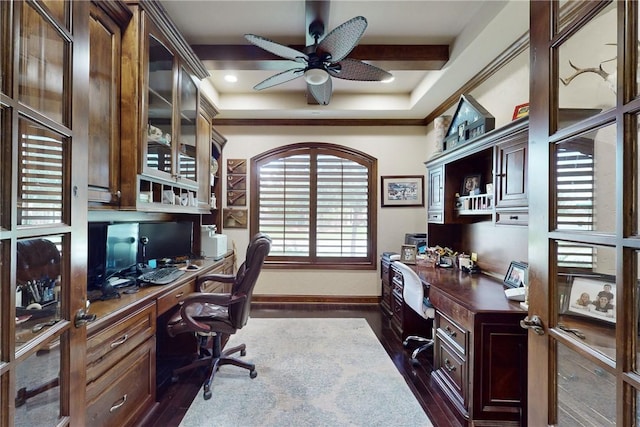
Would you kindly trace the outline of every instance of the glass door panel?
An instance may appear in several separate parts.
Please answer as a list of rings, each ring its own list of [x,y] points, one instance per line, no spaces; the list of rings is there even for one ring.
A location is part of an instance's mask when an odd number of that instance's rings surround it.
[[[556,425],[560,427],[589,426],[598,426],[603,427],[616,425],[616,377],[576,352],[571,350],[562,343],[558,343],[557,360],[557,383],[558,417]]]
[[[614,248],[560,241],[556,243],[557,255],[557,286],[558,316],[556,324],[559,331],[566,333],[566,337],[588,346],[599,353],[614,361],[616,353],[615,337],[616,333],[617,306],[616,299],[617,292],[615,276],[616,259]]]
[[[64,112],[67,89],[67,59],[69,55],[69,44],[55,28],[52,24],[47,21],[28,3],[23,3],[20,33],[19,84],[19,97],[20,101],[55,121],[64,124],[68,124],[69,119]]]
[[[15,335],[16,353],[33,340],[37,339],[60,321],[60,303],[64,288],[60,286],[61,282],[61,258],[62,236],[49,236],[45,238],[40,238],[21,240],[17,242],[16,259],[16,322]]]
[[[60,345],[51,345],[50,348],[36,352],[31,355],[18,365],[16,369],[15,426],[51,426],[59,424],[61,411],[61,394],[59,373],[61,366]]]
[[[563,116],[571,116],[572,110],[579,110],[581,117],[585,118],[614,107],[616,102],[617,75],[616,68],[616,44],[611,42],[616,39],[616,25],[617,13],[616,2],[612,2],[586,25],[566,40],[559,48],[557,53],[558,58],[560,82],[558,86],[559,128],[572,124],[573,120],[563,120]]]
[[[63,211],[63,190],[66,186],[65,168],[68,161],[66,138],[34,122],[24,119],[19,120],[19,139],[18,162],[19,166],[18,181],[17,220],[18,225],[23,227],[47,224],[64,224]]]
[[[180,140],[178,144],[178,173],[181,178],[197,181],[197,151],[196,146],[197,124],[197,87],[187,71],[181,67],[180,78]]]
[[[556,229],[566,231],[595,231],[609,233],[615,233],[615,215],[610,214],[615,211],[616,197],[615,187],[616,167],[616,136],[615,125],[610,125],[574,137],[557,144],[555,148],[556,186]],[[593,208],[597,205],[598,209]]]
[[[173,72],[174,56],[156,37],[149,36],[149,68],[148,113],[147,146],[146,168],[165,172],[171,175],[172,171],[173,108],[174,99],[173,92],[174,83]]]

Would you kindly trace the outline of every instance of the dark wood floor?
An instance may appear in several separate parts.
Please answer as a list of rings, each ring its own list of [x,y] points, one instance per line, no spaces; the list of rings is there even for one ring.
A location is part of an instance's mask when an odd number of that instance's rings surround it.
[[[389,321],[377,305],[340,306],[336,305],[301,305],[289,304],[280,306],[256,304],[252,307],[251,316],[255,318],[278,317],[361,317],[366,319],[425,411],[436,427],[464,427],[466,423],[461,422],[448,404],[446,398],[430,376],[433,361],[432,352],[424,352],[419,355],[420,366],[413,366],[410,360],[411,347],[407,349],[403,348],[402,343],[397,335],[391,328]],[[202,399],[201,381],[202,372],[194,371],[191,375],[182,377],[178,383],[162,387],[158,397],[158,403],[153,411],[140,425],[146,427],[157,427],[178,426],[194,398]],[[159,366],[159,377],[163,375]],[[250,320],[246,327],[250,327]]]

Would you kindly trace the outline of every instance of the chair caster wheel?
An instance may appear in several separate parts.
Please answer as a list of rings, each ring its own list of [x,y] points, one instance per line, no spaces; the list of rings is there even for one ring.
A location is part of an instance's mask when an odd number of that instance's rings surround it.
[[[241,349],[240,356],[246,356],[246,350],[243,349],[242,351]]]
[[[208,391],[205,391],[203,395],[204,399],[204,400],[208,400],[211,399],[212,395],[212,393],[209,389]]]
[[[253,379],[257,377],[257,371],[255,369],[250,371],[250,378]]]
[[[403,346],[406,347],[407,347],[408,343],[409,344],[408,340],[404,340],[406,341],[403,341]]]
[[[418,367],[416,366],[420,366],[420,362],[416,359],[411,359],[411,363],[412,365]]]

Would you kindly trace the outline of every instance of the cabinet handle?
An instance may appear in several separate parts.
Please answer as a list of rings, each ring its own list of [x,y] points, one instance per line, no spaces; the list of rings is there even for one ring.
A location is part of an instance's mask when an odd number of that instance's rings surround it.
[[[517,215],[513,215],[508,218],[511,220],[518,220],[518,216]]]
[[[447,327],[446,325],[445,330],[450,337],[453,338],[457,336],[456,332],[452,330],[448,325]]]
[[[125,334],[122,338],[118,340],[111,343],[110,347],[113,348],[118,346],[124,343],[128,338],[128,334]]]
[[[127,400],[127,394],[125,394],[120,400],[120,401],[112,406],[109,410],[110,413],[114,412],[125,404]]]
[[[184,292],[180,292],[174,296],[177,298],[179,298],[183,296],[184,294]]]
[[[451,364],[448,358],[445,358],[444,363],[446,369],[450,372],[452,372],[456,370],[456,367]]]

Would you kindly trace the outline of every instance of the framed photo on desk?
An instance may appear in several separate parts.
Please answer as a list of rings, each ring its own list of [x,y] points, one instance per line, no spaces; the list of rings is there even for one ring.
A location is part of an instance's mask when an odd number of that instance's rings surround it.
[[[406,245],[402,245],[400,257],[400,261],[405,264],[416,264],[417,245],[408,245],[404,244]]]

